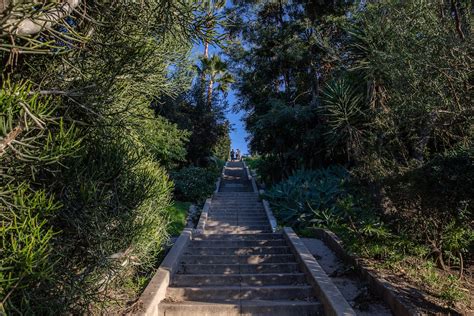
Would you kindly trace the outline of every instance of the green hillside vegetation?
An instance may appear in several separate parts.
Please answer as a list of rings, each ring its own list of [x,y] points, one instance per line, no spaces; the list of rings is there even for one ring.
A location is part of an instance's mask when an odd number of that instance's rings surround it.
[[[215,167],[205,161],[211,161],[229,146],[228,124],[223,117],[219,91],[213,92],[214,104],[204,110],[198,109],[184,114],[189,124],[182,127],[178,121],[159,115],[155,101],[166,98],[173,101],[192,90],[196,62],[190,55],[193,44],[204,40],[214,42],[215,34],[209,23],[218,18],[203,3],[151,0],[142,2],[116,1],[104,3],[96,1],[70,1],[65,4],[49,1],[39,3],[8,1],[0,7],[2,18],[2,36],[0,41],[2,68],[0,99],[0,213],[2,219],[0,257],[0,313],[51,315],[66,314],[112,313],[130,309],[158,264],[170,234],[180,234],[189,203],[173,202],[175,184],[170,176],[191,165],[215,181]],[[197,133],[200,118],[194,114],[200,111],[208,115],[208,121],[220,132],[210,137]],[[191,149],[196,136],[205,142],[198,157]],[[189,197],[189,202],[198,202],[211,193],[213,189]],[[24,21],[36,21],[41,26],[32,30],[24,27]],[[207,100],[207,94],[195,94],[195,100]],[[54,17],[50,24],[42,24],[49,17]]]
[[[255,156],[248,162],[268,188],[267,195],[282,225],[294,226],[302,235],[312,236],[311,228],[320,227],[331,229],[343,239],[347,249],[368,260],[386,274],[400,276],[397,281],[408,282],[440,305],[452,307],[463,314],[472,301],[472,286],[469,282],[474,244],[473,222],[474,172],[472,85],[472,35],[471,4],[466,1],[383,1],[288,1],[240,4],[229,13],[233,22],[227,29],[234,38],[227,50],[236,78],[240,108],[248,112],[244,122],[250,134],[250,147]]]
[[[212,193],[230,149],[232,124],[225,118],[228,110],[242,111],[252,157],[246,161],[256,171],[280,224],[292,227],[302,236],[313,237],[315,228],[329,228],[342,239],[346,248],[393,282],[421,292],[424,302],[455,315],[474,311],[472,277],[474,241],[474,111],[472,96],[472,3],[466,0],[408,1],[383,0],[176,1],[171,0],[115,1],[25,1],[5,0],[0,5],[0,59],[2,64],[0,80],[0,315],[118,314],[130,312],[166,253],[170,238],[182,232],[190,204],[201,205]]]

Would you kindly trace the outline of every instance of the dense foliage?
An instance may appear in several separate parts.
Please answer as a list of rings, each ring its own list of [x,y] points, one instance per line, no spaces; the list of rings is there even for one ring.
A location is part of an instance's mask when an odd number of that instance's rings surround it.
[[[398,236],[406,242],[399,252],[422,256],[427,260],[433,260],[440,269],[462,275],[467,262],[471,262],[473,249],[473,146],[472,67],[471,4],[467,1],[295,1],[240,2],[228,12],[232,23],[228,27],[231,40],[226,51],[237,79],[239,107],[247,112],[245,123],[250,135],[250,148],[259,158],[255,163],[261,179],[273,187],[269,195],[283,222],[301,228],[320,226],[330,227],[347,236],[348,244],[374,241],[379,251],[361,253],[383,260],[391,259]],[[342,166],[348,171],[348,175],[333,173]],[[449,296],[452,302],[461,296]]]
[[[212,172],[208,169],[199,167],[187,167],[171,174],[174,181],[176,194],[178,199],[188,201],[196,201],[201,203],[212,194],[215,189],[215,182],[219,175],[219,171]]]
[[[169,217],[173,215],[169,207],[173,194],[174,185],[168,174],[195,159],[188,145],[197,137],[195,129],[181,126],[157,114],[152,102],[160,98],[176,99],[190,91],[193,78],[197,75],[190,53],[193,43],[199,40],[211,41],[215,34],[208,26],[214,17],[203,3],[187,1],[149,0],[140,2],[120,1],[80,1],[31,3],[7,1],[0,7],[2,20],[0,41],[2,68],[0,99],[0,210],[2,221],[0,228],[0,313],[17,314],[50,314],[103,312],[103,307],[113,314],[115,306],[133,300],[144,284],[145,277],[152,271],[168,237]],[[202,159],[211,155],[218,142],[218,136],[203,145]],[[50,22],[35,30],[24,27],[26,22],[41,23],[51,18]],[[218,124],[216,116],[207,112],[209,128]],[[219,137],[224,138],[229,129],[220,129]],[[206,176],[214,181],[215,174],[207,171]]]

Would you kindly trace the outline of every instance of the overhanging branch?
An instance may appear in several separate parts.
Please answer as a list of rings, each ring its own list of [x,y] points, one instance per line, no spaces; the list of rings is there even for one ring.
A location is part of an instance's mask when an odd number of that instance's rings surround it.
[[[62,19],[70,15],[74,10],[81,2],[81,0],[66,0],[65,3],[61,4],[56,7],[49,10],[43,13],[31,18],[26,18],[17,16],[7,20],[6,25],[6,29],[9,33],[20,36],[28,36],[36,34],[40,32],[45,29],[51,28],[55,24],[59,22]]]

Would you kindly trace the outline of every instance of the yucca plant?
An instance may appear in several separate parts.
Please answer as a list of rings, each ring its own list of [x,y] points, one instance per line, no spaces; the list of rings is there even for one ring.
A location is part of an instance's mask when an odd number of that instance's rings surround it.
[[[363,97],[351,83],[343,79],[340,79],[327,84],[323,90],[321,113],[324,119],[327,130],[324,135],[328,147],[333,151],[342,151],[346,154],[349,161],[359,155],[362,145],[362,139],[364,131],[364,122],[365,118]]]

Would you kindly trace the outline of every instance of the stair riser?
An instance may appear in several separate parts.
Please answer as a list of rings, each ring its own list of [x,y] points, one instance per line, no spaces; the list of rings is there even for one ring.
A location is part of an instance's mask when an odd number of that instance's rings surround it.
[[[219,228],[236,227],[241,226],[246,227],[250,226],[251,227],[260,227],[269,225],[268,221],[238,221],[234,223],[227,222],[227,223],[223,221],[208,221],[205,223],[206,227],[214,227]]]
[[[230,299],[236,300],[240,299],[253,300],[286,300],[299,299],[303,300],[312,296],[311,289],[308,287],[294,288],[289,289],[281,288],[276,289],[274,288],[258,288],[249,290],[208,288],[189,289],[185,288],[174,288],[170,287],[168,290],[168,297],[173,300],[201,300],[206,301]]]
[[[226,208],[228,209],[212,210],[208,213],[211,215],[230,215],[234,216],[238,215],[243,216],[258,216],[256,215],[262,216],[266,215],[265,211],[262,209],[251,210],[247,209],[244,210],[240,209],[232,209]]]
[[[244,301],[239,304],[229,305],[231,304],[220,303],[211,305],[199,306],[185,302],[179,304],[167,303],[161,303],[158,316],[187,316],[191,315],[196,316],[266,316],[292,316],[296,315],[301,316],[313,316],[324,315],[322,305],[319,303],[314,302],[302,304],[295,304],[289,301],[286,305],[278,304],[273,305],[269,304],[260,305]]]
[[[250,235],[228,234],[218,235],[214,234],[208,235],[201,234],[194,237],[194,240],[260,240],[279,239],[283,239],[283,235],[278,233],[267,233],[263,234]]]
[[[208,220],[213,220],[220,221],[224,220],[239,221],[248,221],[246,220],[255,221],[266,221],[268,216],[264,215],[256,215],[248,216],[230,215],[210,214],[208,214]]]
[[[262,225],[266,225],[268,224],[268,220],[264,219],[257,219],[259,220],[251,219],[241,219],[237,218],[231,219],[219,219],[209,218],[209,216],[206,222],[207,225],[228,225],[245,224]]]
[[[229,226],[225,227],[215,226],[209,226],[205,225],[206,230],[207,228],[215,230],[219,230],[220,229],[225,230],[227,231],[236,229],[243,230],[265,230],[270,228],[269,224],[265,225],[249,226]]]
[[[269,233],[273,231],[271,229],[253,230],[233,229],[214,229],[210,228],[212,229],[205,229],[205,233],[213,234],[211,233],[218,234],[226,233],[235,234],[248,234],[265,233]]]
[[[161,304],[159,311],[159,316],[191,316],[189,315],[198,316],[240,316],[240,306],[236,304],[237,305],[231,306],[227,306],[223,304],[219,304],[209,305],[197,307],[193,305],[169,304]]]
[[[209,218],[213,217],[233,219],[238,219],[263,220],[267,218],[267,214],[263,212],[255,213],[250,213],[246,214],[235,212],[234,213],[228,212],[220,212],[218,213],[212,212],[207,214],[208,219]]]
[[[243,286],[259,286],[282,285],[300,285],[305,284],[305,279],[304,274],[298,273],[299,274],[265,275],[250,275],[246,276],[242,275],[185,275],[175,274],[173,281],[173,286],[178,287],[214,286],[232,286],[240,283]]]
[[[195,264],[251,264],[274,263],[278,263],[295,262],[295,259],[293,255],[276,255],[258,256],[260,255],[252,256],[189,256],[183,256],[180,263]]]
[[[294,306],[290,305],[284,306],[271,306],[273,307],[265,306],[247,306],[244,304],[242,304],[241,309],[241,316],[265,316],[269,315],[274,316],[296,316],[294,315],[303,316],[313,316],[324,315],[322,304],[316,303],[302,306]]]
[[[268,224],[268,220],[215,220],[211,219],[206,221],[206,225],[209,226],[220,225],[224,226],[229,225],[266,225]]]
[[[226,206],[225,207],[231,206],[240,207],[249,207],[254,208],[263,207],[263,206],[262,202],[257,199],[253,199],[231,198],[227,198],[225,199],[220,201],[215,199],[212,199],[211,204],[211,208]]]
[[[247,247],[270,246],[287,246],[286,240],[271,240],[251,241],[253,240],[245,241],[234,241],[230,240],[226,241],[210,240],[204,241],[192,241],[190,246],[191,248],[198,247],[235,247]]]
[[[297,263],[284,263],[282,264],[272,264],[250,265],[219,265],[185,264],[181,265],[178,273],[185,274],[243,274],[266,273],[294,273],[299,271]]]
[[[235,232],[254,230],[269,230],[270,232],[270,227],[267,223],[267,225],[247,225],[227,226],[218,226],[220,225],[208,226],[207,223],[204,227],[206,231],[223,231],[228,232],[237,231]]]
[[[289,247],[264,247],[260,248],[200,248],[188,249],[185,254],[198,255],[249,255],[275,254],[291,254],[291,251]]]
[[[223,211],[227,210],[240,211],[251,211],[255,210],[260,211],[264,211],[264,209],[263,205],[255,205],[257,204],[249,205],[242,204],[238,203],[240,204],[235,204],[229,205],[231,204],[225,205],[212,205],[210,209],[210,211]]]

